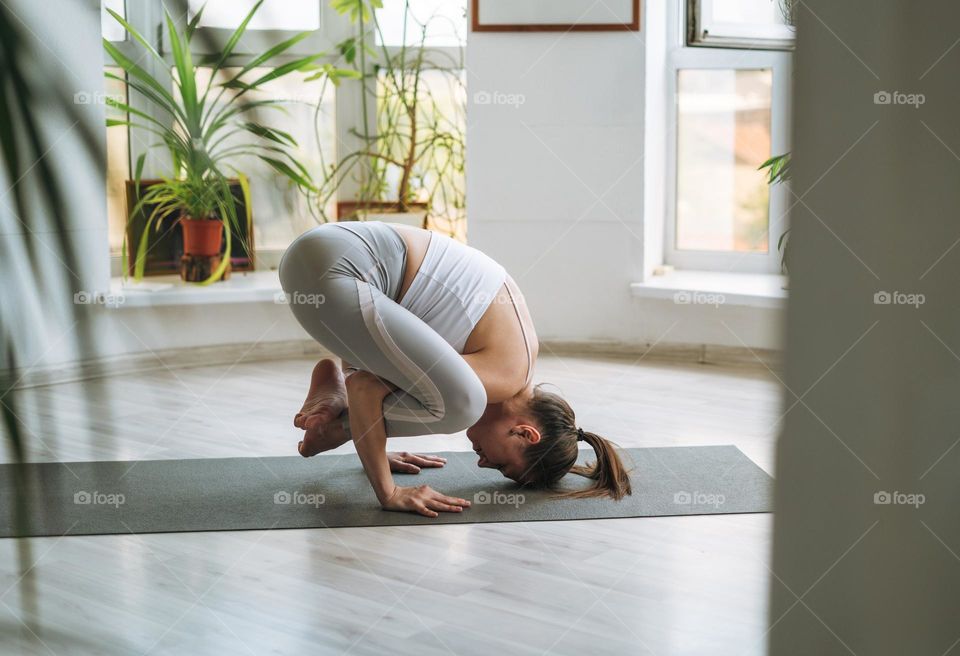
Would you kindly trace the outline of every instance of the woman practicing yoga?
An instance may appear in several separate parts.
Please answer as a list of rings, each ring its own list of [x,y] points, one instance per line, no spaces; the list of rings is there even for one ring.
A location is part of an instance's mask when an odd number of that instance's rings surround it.
[[[531,384],[538,344],[530,316],[517,285],[500,265],[480,252],[439,234],[411,227],[375,222],[347,222],[321,225],[301,235],[288,248],[280,264],[280,280],[293,313],[305,330],[343,362],[341,368],[331,359],[321,360],[314,368],[306,401],[293,423],[306,432],[298,450],[306,458],[353,440],[365,471],[383,508],[436,517],[439,512],[461,512],[470,502],[438,493],[427,486],[403,487],[395,485],[390,471],[416,473],[423,467],[442,467],[445,461],[437,456],[386,453],[387,437],[452,434],[465,429],[482,466],[496,469],[520,484],[553,487],[569,471],[595,480],[589,488],[568,494],[572,496],[610,496],[618,500],[631,492],[629,477],[611,442],[577,427],[573,410],[561,397]],[[586,441],[596,452],[596,464],[577,466],[578,441]]]

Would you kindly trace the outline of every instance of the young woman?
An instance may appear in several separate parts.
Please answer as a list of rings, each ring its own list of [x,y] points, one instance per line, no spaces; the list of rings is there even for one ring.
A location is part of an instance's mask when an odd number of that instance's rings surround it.
[[[424,230],[379,222],[348,222],[320,225],[295,239],[280,263],[280,280],[295,317],[309,334],[342,360],[342,369],[327,358],[315,366],[307,399],[293,423],[306,431],[298,450],[305,458],[352,440],[370,482],[384,510],[413,511],[434,518],[441,512],[459,512],[470,505],[467,500],[446,496],[426,486],[402,487],[395,485],[390,471],[417,473],[421,467],[443,467],[442,457],[386,452],[387,437],[456,433],[466,428],[481,467],[495,468],[520,484],[553,487],[569,471],[594,479],[592,486],[573,495],[622,497],[632,492],[628,474],[610,441],[576,426],[574,412],[561,397],[531,384],[538,343],[527,307],[516,284],[501,266],[482,253],[442,235]],[[596,464],[577,467],[578,441],[586,441],[596,452]]]

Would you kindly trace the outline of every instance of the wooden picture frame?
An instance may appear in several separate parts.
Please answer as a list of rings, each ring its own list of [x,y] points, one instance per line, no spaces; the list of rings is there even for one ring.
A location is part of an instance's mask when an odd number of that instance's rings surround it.
[[[156,231],[148,237],[148,251],[143,276],[180,275],[180,259],[183,254],[182,229],[179,224],[179,216],[172,215],[164,220]],[[231,247],[231,271],[254,271],[255,265],[254,232],[251,219],[251,224],[234,231]],[[132,277],[135,269],[137,248],[152,206],[147,203],[127,226],[127,274]],[[236,200],[238,216],[246,216],[242,188],[238,180],[232,179],[228,182]],[[134,180],[126,180],[127,217],[137,204],[138,194]],[[151,186],[163,181],[158,179],[141,179],[140,184],[141,193]],[[226,248],[224,239],[222,251]]]
[[[475,32],[573,32],[640,31],[640,0],[623,0],[629,3],[631,14],[630,18],[622,22],[578,22],[574,23],[564,22],[481,22],[481,5],[497,4],[503,7],[516,7],[521,0],[471,0],[471,30]],[[586,12],[597,3],[593,0],[582,0]],[[551,0],[551,3],[559,4],[558,0]],[[577,2],[581,0],[567,0]]]

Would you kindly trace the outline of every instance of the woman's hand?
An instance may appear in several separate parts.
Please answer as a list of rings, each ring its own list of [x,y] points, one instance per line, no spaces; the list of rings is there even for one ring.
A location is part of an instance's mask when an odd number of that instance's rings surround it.
[[[428,517],[437,517],[440,512],[462,512],[463,508],[469,508],[470,502],[463,499],[446,496],[432,489],[427,484],[414,487],[405,487],[397,486],[393,492],[382,504],[384,510],[416,512]]]
[[[391,472],[418,474],[423,467],[443,467],[446,463],[446,459],[438,456],[426,454],[416,454],[405,452],[388,452],[387,456],[390,466]]]

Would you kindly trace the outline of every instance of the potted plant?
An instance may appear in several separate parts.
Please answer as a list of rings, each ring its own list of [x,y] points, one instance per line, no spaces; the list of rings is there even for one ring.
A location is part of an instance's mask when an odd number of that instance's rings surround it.
[[[167,217],[178,217],[183,230],[185,253],[180,275],[187,281],[209,283],[220,279],[228,272],[231,239],[240,219],[229,175],[240,181],[247,221],[251,221],[248,179],[230,163],[239,156],[255,155],[305,192],[314,188],[309,172],[290,152],[298,144],[290,134],[248,118],[254,110],[281,108],[283,101],[271,99],[248,101],[246,95],[268,82],[297,71],[315,71],[336,79],[339,74],[353,74],[316,63],[323,53],[293,59],[250,81],[251,70],[267,65],[311,33],[305,31],[274,46],[229,75],[224,67],[262,1],[256,3],[218,53],[199,62],[210,67],[210,82],[201,93],[190,44],[202,16],[202,8],[180,33],[166,10],[164,14],[175,74],[166,73],[171,67],[140,33],[115,12],[108,10],[147,54],[162,64],[163,77],[155,78],[106,39],[103,46],[110,57],[126,74],[126,81],[108,71],[106,77],[125,81],[130,89],[140,94],[156,111],[147,113],[111,98],[106,102],[128,115],[124,120],[108,119],[107,126],[128,126],[160,139],[150,146],[168,149],[173,172],[139,194],[145,152],[136,161],[134,184],[139,198],[127,221],[149,212],[137,246],[133,271],[136,280],[143,276],[151,227],[157,229]],[[227,140],[234,134],[243,134],[250,140],[237,146]],[[220,258],[222,238],[226,240],[226,257]],[[126,234],[124,248],[124,272],[127,268]],[[218,72],[226,81],[217,83]]]
[[[388,48],[375,13],[382,5],[382,0],[332,0],[330,5],[356,25],[355,35],[337,45],[343,60],[352,67],[364,88],[361,104],[361,130],[350,130],[362,145],[356,149],[340,155],[338,164],[325,168],[323,180],[318,184],[312,205],[319,220],[330,220],[326,209],[346,178],[352,175],[357,191],[355,197],[337,202],[337,218],[367,220],[379,219],[437,228],[442,221],[450,234],[456,234],[465,217],[465,138],[464,134],[465,92],[462,71],[464,67],[463,48],[458,48],[453,56],[426,48],[427,33],[434,16],[420,22],[412,15],[408,1],[403,2],[405,24],[414,25],[418,33],[415,45]],[[438,98],[428,80],[429,75],[438,83],[447,85],[455,99],[453,104]],[[372,123],[376,126],[375,135],[367,129]]]
[[[140,232],[134,267],[135,279],[143,277],[151,225],[157,232],[169,216],[174,218],[182,230],[183,253],[180,262],[181,279],[190,282],[213,281],[210,279],[228,279],[230,271],[230,252],[232,239],[229,231],[224,241],[224,216],[229,226],[231,219],[240,219],[229,181],[215,176],[198,176],[187,167],[180,178],[164,178],[158,181],[152,181],[141,192],[131,214],[132,222],[142,209],[149,212],[146,224]]]
[[[791,176],[791,153],[788,152],[780,155],[771,157],[758,167],[758,170],[767,170],[767,181],[769,185],[777,184],[789,181]],[[787,273],[787,261],[789,237],[790,228],[788,227],[780,236],[777,243],[777,248],[781,255],[781,267],[784,273]]]

